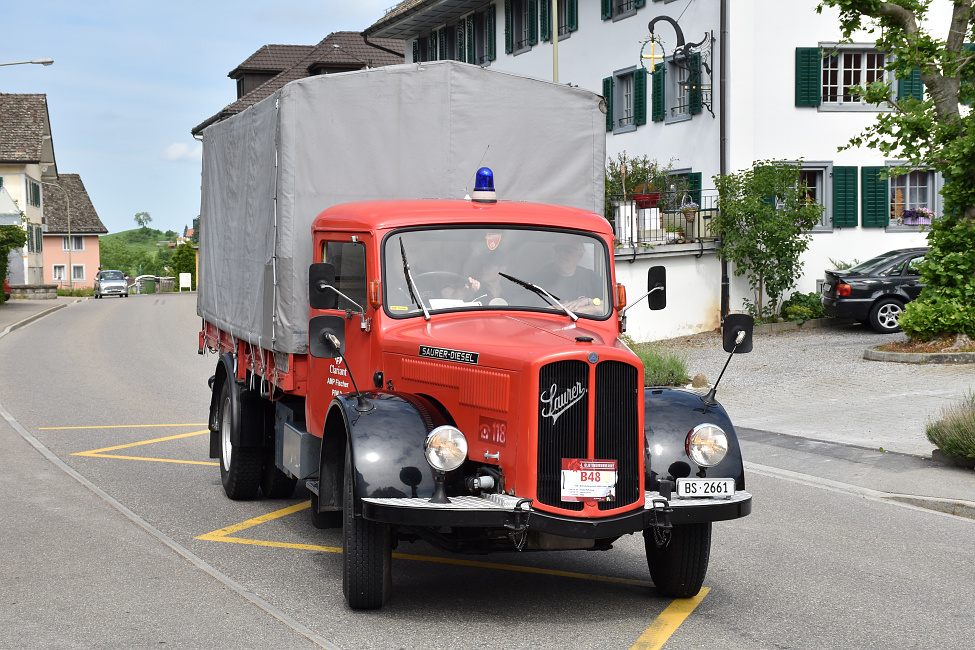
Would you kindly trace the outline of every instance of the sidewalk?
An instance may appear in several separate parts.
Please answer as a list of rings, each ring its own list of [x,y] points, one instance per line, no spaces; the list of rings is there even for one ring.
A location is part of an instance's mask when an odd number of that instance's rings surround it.
[[[37,300],[9,300],[0,306],[0,337],[4,336],[7,332],[12,331],[48,314],[71,304],[85,300],[85,298],[60,296],[55,299]]]

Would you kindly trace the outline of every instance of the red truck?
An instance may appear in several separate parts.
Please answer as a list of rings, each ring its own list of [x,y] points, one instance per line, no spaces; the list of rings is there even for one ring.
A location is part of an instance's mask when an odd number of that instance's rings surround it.
[[[336,203],[314,216],[307,242],[310,261],[301,291],[283,292],[274,264],[261,266],[267,305],[301,295],[305,320],[268,309],[252,336],[235,330],[219,309],[246,311],[247,306],[223,297],[215,261],[202,265],[199,310],[204,319],[198,349],[219,354],[211,386],[210,457],[220,459],[223,488],[231,499],[290,497],[301,480],[311,493],[311,517],[317,527],[343,529],[343,590],[352,609],[380,608],[389,596],[392,549],[401,543],[425,542],[445,551],[465,554],[546,550],[607,550],[623,535],[643,533],[650,575],[661,594],[684,598],[698,593],[707,571],[712,522],[743,517],[751,511],[735,429],[714,395],[644,385],[642,363],[620,338],[625,326],[626,291],[615,281],[612,227],[596,210],[496,198],[490,169],[480,169],[470,199],[398,199]],[[220,197],[207,198],[207,168],[220,159],[207,157],[205,138],[201,263],[222,251]],[[750,321],[726,320],[725,350],[750,350]],[[661,266],[650,270],[647,291],[650,309],[666,306],[665,275]],[[306,347],[289,350],[280,344],[279,321],[304,328]]]

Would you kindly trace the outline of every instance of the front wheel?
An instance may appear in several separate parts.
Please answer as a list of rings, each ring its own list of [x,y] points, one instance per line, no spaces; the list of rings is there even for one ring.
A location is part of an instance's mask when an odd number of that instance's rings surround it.
[[[220,463],[222,485],[228,497],[235,500],[247,500],[254,499],[261,482],[263,465],[262,448],[246,448],[232,444],[232,431],[235,426],[240,427],[239,423],[235,423],[232,413],[231,379],[227,378],[222,384],[220,400],[219,421],[219,428],[221,448]]]
[[[870,323],[874,330],[880,333],[892,333],[900,331],[900,326],[898,322],[899,316],[903,313],[904,305],[896,299],[892,298],[885,298],[877,302],[872,308],[870,312]]]
[[[687,598],[695,596],[701,589],[708,567],[711,538],[711,522],[704,523],[673,525],[669,544],[662,547],[657,545],[652,528],[644,531],[644,537],[647,561],[652,580],[660,593],[671,598]]]
[[[351,448],[347,447],[345,461],[343,539],[343,589],[347,602],[352,609],[378,609],[385,603],[391,590],[391,569],[392,539],[390,526],[367,520],[355,514],[354,473],[351,457]]]

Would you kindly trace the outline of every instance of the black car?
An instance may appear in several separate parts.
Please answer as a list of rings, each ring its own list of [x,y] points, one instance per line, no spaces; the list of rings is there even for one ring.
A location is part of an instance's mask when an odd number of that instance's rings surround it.
[[[928,251],[928,246],[893,250],[846,270],[825,271],[826,278],[822,288],[821,301],[825,312],[830,316],[842,318],[852,318],[871,325],[876,332],[887,333],[900,331],[900,327],[897,321],[906,303],[917,298],[924,286],[920,281],[919,265]]]

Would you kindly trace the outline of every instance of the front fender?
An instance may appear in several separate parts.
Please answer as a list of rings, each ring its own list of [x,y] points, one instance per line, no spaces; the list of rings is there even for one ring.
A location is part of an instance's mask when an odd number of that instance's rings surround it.
[[[646,490],[659,491],[659,481],[687,477],[735,478],[737,490],[745,490],[744,473],[740,448],[736,432],[724,408],[719,404],[707,406],[701,396],[686,390],[667,388],[645,388],[645,448]],[[703,423],[710,423],[718,426],[727,433],[729,447],[726,457],[718,465],[708,468],[699,467],[687,456],[685,444],[687,436],[694,427]]]
[[[430,430],[446,422],[437,410],[427,401],[415,396],[384,392],[371,392],[366,394],[370,410],[360,412],[355,395],[341,395],[334,398],[329,410],[329,418],[340,412],[344,421],[352,456],[354,476],[353,484],[357,511],[362,498],[397,498],[412,497],[429,498],[433,494],[435,473],[426,461],[423,450],[423,443]]]

